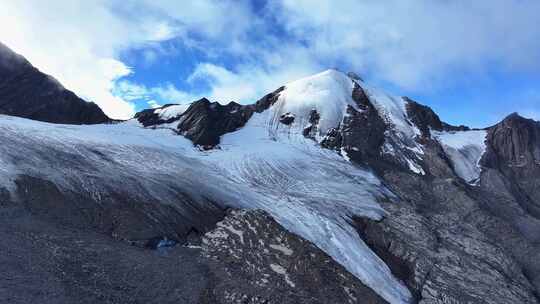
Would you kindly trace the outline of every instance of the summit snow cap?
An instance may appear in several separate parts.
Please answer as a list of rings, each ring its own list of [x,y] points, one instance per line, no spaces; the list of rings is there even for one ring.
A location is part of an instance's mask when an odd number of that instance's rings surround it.
[[[320,73],[288,83],[270,110],[273,111],[272,119],[269,123],[274,130],[281,129],[277,134],[284,134],[288,137],[305,134],[304,130],[308,128],[313,138],[320,142],[329,131],[339,129],[342,125],[345,117],[349,116],[349,111],[360,113],[365,110],[353,99],[353,91],[357,88],[363,90],[370,102],[386,125],[385,140],[380,152],[395,158],[406,167],[419,174],[425,174],[420,164],[423,152],[421,145],[414,139],[422,134],[415,124],[411,122],[407,115],[406,105],[407,101],[402,98],[388,94],[383,91],[368,85],[353,73],[346,74],[334,69],[330,69]],[[280,124],[280,117],[286,114],[295,115],[294,123],[286,125]],[[315,132],[310,118],[315,111],[319,117]]]

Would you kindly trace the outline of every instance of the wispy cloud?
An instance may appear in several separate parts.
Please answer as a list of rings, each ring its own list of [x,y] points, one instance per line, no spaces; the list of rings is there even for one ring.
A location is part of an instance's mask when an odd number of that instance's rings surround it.
[[[188,93],[178,89],[172,83],[167,83],[161,86],[151,87],[149,88],[144,85],[131,82],[126,80],[116,82],[112,94],[115,96],[131,102],[144,101],[153,107],[159,105],[171,103],[184,104],[189,103],[201,97]]]

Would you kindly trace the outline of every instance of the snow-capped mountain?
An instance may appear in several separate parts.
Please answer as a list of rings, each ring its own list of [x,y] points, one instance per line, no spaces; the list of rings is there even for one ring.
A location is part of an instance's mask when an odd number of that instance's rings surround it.
[[[251,105],[232,103],[224,105],[206,99],[141,111],[132,120],[113,124],[81,125],[54,124],[0,115],[0,217],[5,224],[0,233],[6,241],[0,248],[9,253],[2,258],[10,284],[40,290],[46,287],[55,292],[45,297],[52,303],[84,298],[87,302],[109,299],[113,303],[132,295],[129,301],[160,302],[183,299],[185,303],[384,303],[537,303],[540,289],[540,191],[540,123],[512,115],[497,125],[481,130],[446,124],[429,108],[404,97],[392,96],[362,81],[359,77],[333,69],[283,85]],[[23,303],[39,298],[9,287],[9,297]],[[147,276],[149,280],[135,280],[129,269],[133,263],[141,266],[137,275]],[[137,246],[156,248],[180,244],[156,255]],[[149,298],[135,290],[156,288]],[[191,271],[178,271],[178,259]],[[99,252],[108,252],[116,258],[107,258]],[[47,277],[47,285],[35,277]],[[156,289],[157,280],[166,287]]]

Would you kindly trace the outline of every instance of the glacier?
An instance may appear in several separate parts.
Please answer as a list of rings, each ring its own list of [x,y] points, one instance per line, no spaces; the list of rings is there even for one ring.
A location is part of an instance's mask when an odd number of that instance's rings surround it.
[[[205,197],[229,207],[265,210],[287,229],[314,243],[362,281],[391,303],[408,303],[412,299],[409,290],[392,275],[387,265],[366,246],[349,222],[352,216],[362,216],[380,220],[386,213],[376,202],[380,199],[397,200],[370,171],[353,166],[337,153],[319,148],[315,142],[295,136],[275,138],[269,135],[273,133],[273,112],[267,111],[253,116],[244,128],[222,137],[221,149],[201,151],[188,140],[167,129],[144,129],[134,120],[116,124],[79,126],[52,124],[0,115],[0,130],[3,140],[0,150],[0,183],[11,186],[19,173],[48,179],[66,190],[82,186],[96,197],[104,196],[114,187],[142,196],[150,194],[153,198],[165,202],[174,202],[175,188],[186,189],[193,198]],[[289,131],[284,126],[279,132],[285,134]]]

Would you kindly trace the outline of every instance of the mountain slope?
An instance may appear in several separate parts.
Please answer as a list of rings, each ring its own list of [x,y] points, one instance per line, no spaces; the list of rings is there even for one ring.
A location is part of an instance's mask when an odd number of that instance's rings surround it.
[[[249,138],[266,138],[279,143],[326,148],[347,161],[371,168],[395,196],[378,201],[388,213],[380,222],[355,216],[355,227],[366,243],[390,268],[393,274],[405,283],[413,296],[408,300],[385,297],[391,302],[447,303],[468,301],[491,303],[537,303],[538,263],[532,261],[538,256],[526,257],[539,249],[535,238],[531,238],[537,231],[537,219],[534,212],[534,182],[521,191],[525,183],[538,177],[534,160],[537,147],[535,125],[523,127],[523,122],[509,124],[507,120],[487,130],[471,130],[464,126],[452,126],[441,121],[432,110],[409,99],[392,96],[335,70],[330,70],[289,84],[266,97],[269,107],[259,114],[253,114],[240,130],[223,136],[215,141],[223,151],[230,146],[242,146],[233,154],[243,158],[255,146]],[[178,123],[186,126],[184,115],[191,117],[191,127],[197,128],[197,121],[203,120],[191,111],[192,106],[165,127],[175,130]],[[527,160],[519,172],[508,172],[507,167],[513,168],[511,160],[517,158]],[[501,160],[493,171],[486,165],[489,159]],[[274,154],[265,145],[261,145],[258,155]],[[248,132],[250,124],[257,125],[265,132]],[[523,151],[524,156],[507,155],[500,151]],[[360,275],[361,279],[383,296],[385,292],[372,285]],[[509,135],[494,138],[502,132],[514,134],[511,140],[505,140]],[[228,139],[243,133],[247,134],[232,142]],[[516,176],[531,174],[517,182]],[[247,170],[248,177],[255,170]],[[241,107],[248,111],[251,105]],[[500,187],[501,182],[508,186]]]
[[[139,112],[133,120],[113,125],[78,126],[56,125],[0,115],[0,167],[1,197],[6,221],[12,219],[11,211],[31,223],[38,223],[74,229],[79,233],[99,233],[130,244],[158,247],[178,242],[188,248],[197,247],[213,276],[202,298],[209,302],[230,303],[240,299],[262,304],[275,293],[280,302],[329,303],[538,303],[540,275],[536,181],[538,177],[538,123],[513,116],[483,131],[444,124],[432,110],[407,98],[393,96],[339,71],[330,70],[287,84],[250,105],[212,103],[205,98],[187,105],[171,105]],[[326,299],[319,290],[338,279],[340,283],[325,289]],[[16,234],[12,242],[23,242]]]
[[[87,102],[79,98],[72,92],[66,89],[52,77],[42,73],[21,56],[15,53],[6,46],[0,42],[0,113],[48,122],[70,124],[93,124],[111,121],[96,104]]]
[[[11,192],[37,192],[32,197],[33,204],[22,202],[33,213],[62,224],[92,227],[120,239],[143,240],[162,235],[182,241],[192,229],[201,232],[208,231],[223,209],[229,207],[267,210],[286,229],[314,243],[356,275],[362,278],[365,284],[377,287],[384,296],[398,302],[408,299],[408,292],[390,273],[387,267],[366,247],[346,219],[353,215],[380,219],[383,213],[376,201],[389,195],[375,177],[367,171],[356,168],[333,153],[308,145],[275,142],[267,138],[267,130],[262,120],[250,119],[251,124],[223,139],[222,150],[206,152],[193,148],[191,142],[167,130],[146,130],[130,122],[113,125],[79,126],[50,125],[17,118],[2,117],[0,124],[5,144],[1,147],[3,172],[1,179]],[[64,203],[59,198],[44,205],[36,187],[19,180],[23,176],[32,176],[49,182],[69,197]],[[40,206],[47,206],[48,211],[42,210]],[[23,162],[19,155],[26,155]]]

